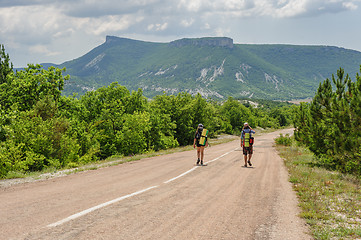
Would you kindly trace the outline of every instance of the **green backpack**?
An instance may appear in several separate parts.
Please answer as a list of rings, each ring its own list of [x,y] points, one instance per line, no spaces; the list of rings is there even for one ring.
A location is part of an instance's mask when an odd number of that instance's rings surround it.
[[[247,133],[245,133],[244,140],[244,147],[250,147],[252,146],[254,142],[254,138],[251,136],[251,132]]]

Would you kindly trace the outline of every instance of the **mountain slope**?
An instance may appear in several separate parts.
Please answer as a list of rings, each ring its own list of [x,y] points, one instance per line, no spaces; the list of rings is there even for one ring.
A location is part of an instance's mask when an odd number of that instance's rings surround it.
[[[150,97],[163,93],[172,94],[185,91],[194,94],[199,93],[206,97],[216,98],[239,97],[249,97],[269,99],[281,99],[285,100],[312,97],[320,82],[330,77],[341,67],[354,78],[361,64],[361,52],[334,47],[320,46],[268,45],[234,44],[231,38],[214,38],[182,39],[167,43],[155,43],[108,36],[105,42],[80,58],[61,64],[60,67],[66,67],[71,80],[65,87],[64,94],[75,92],[81,93],[104,86],[116,81],[132,90],[143,89],[145,96]]]

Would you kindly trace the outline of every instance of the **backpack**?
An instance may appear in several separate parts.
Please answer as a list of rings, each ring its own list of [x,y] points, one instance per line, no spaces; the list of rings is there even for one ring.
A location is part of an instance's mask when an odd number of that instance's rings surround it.
[[[204,146],[206,145],[208,134],[208,130],[206,129],[202,129],[201,136],[200,140],[199,138],[199,143]]]
[[[254,137],[250,137],[249,142],[250,145],[252,146],[254,143]]]
[[[254,143],[254,137],[252,135],[251,130],[250,128],[249,132],[245,133],[247,132],[244,132],[244,138],[243,143],[244,147],[251,147]]]
[[[202,135],[202,130],[204,129],[198,129],[198,131],[196,131],[195,139],[196,138],[198,141],[200,139]]]

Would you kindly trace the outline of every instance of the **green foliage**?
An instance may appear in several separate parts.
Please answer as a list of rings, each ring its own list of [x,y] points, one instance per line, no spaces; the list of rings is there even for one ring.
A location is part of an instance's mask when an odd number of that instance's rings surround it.
[[[147,144],[146,133],[150,131],[150,126],[148,125],[149,121],[149,113],[145,112],[141,113],[139,112],[135,112],[131,115],[127,113],[124,117],[124,122],[121,130],[118,137],[120,145],[119,151],[125,155],[132,155],[136,153],[140,153],[144,152],[147,148]]]
[[[312,152],[319,158],[319,163],[328,167],[335,168],[343,172],[355,173],[361,175],[361,163],[360,159],[361,151],[361,110],[361,77],[357,73],[356,81],[352,81],[350,77],[344,73],[344,71],[341,67],[337,72],[337,78],[332,74],[332,82],[328,79],[321,83],[313,100],[310,104],[303,104],[296,110],[294,122],[296,129],[295,136],[297,140],[307,145]]]
[[[290,134],[286,134],[284,137],[283,134],[279,134],[281,135],[275,139],[275,141],[277,145],[290,146],[292,145],[292,138],[288,135]]]
[[[230,96],[227,101],[222,105],[220,112],[222,116],[224,116],[232,127],[232,132],[226,132],[232,135],[235,131],[239,133],[242,129],[245,122],[247,122],[252,126],[256,126],[256,124],[251,113],[250,109],[249,109],[242,105],[239,101],[234,99]]]
[[[48,70],[41,69],[41,65],[30,65],[24,70],[9,74],[4,82],[0,84],[0,104],[6,111],[15,106],[18,110],[23,111],[30,110],[38,100],[46,96],[51,96],[56,101],[58,101],[64,86],[64,81],[68,79],[68,76],[63,77],[62,72],[66,70],[53,67],[49,67]]]
[[[157,108],[159,113],[169,117],[168,122],[172,126],[176,127],[170,130],[174,130],[174,136],[177,140],[180,145],[187,145],[193,143],[193,137],[195,132],[196,126],[200,123],[204,124],[205,127],[211,131],[213,130],[213,124],[210,123],[213,117],[212,112],[213,110],[209,103],[199,95],[194,97],[189,94],[185,93],[181,93],[176,96],[160,95],[156,96],[150,104],[153,109]]]
[[[0,45],[0,84],[1,84],[5,82],[7,77],[13,70],[13,65],[14,64],[10,63],[10,58],[8,54],[6,54],[4,45]]]
[[[152,101],[149,105],[150,120],[150,128],[147,134],[148,149],[157,151],[162,149],[166,149],[176,147],[179,145],[178,141],[175,139],[176,123],[171,120],[170,114],[164,113],[160,105],[156,105],[156,102]]]

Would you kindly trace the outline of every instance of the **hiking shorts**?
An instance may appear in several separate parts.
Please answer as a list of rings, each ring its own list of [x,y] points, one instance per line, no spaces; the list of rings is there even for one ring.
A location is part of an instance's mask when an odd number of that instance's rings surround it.
[[[198,147],[204,147],[206,145],[201,145],[197,140],[196,145]]]
[[[253,154],[253,147],[252,146],[250,147],[243,147],[243,155],[252,154]]]

